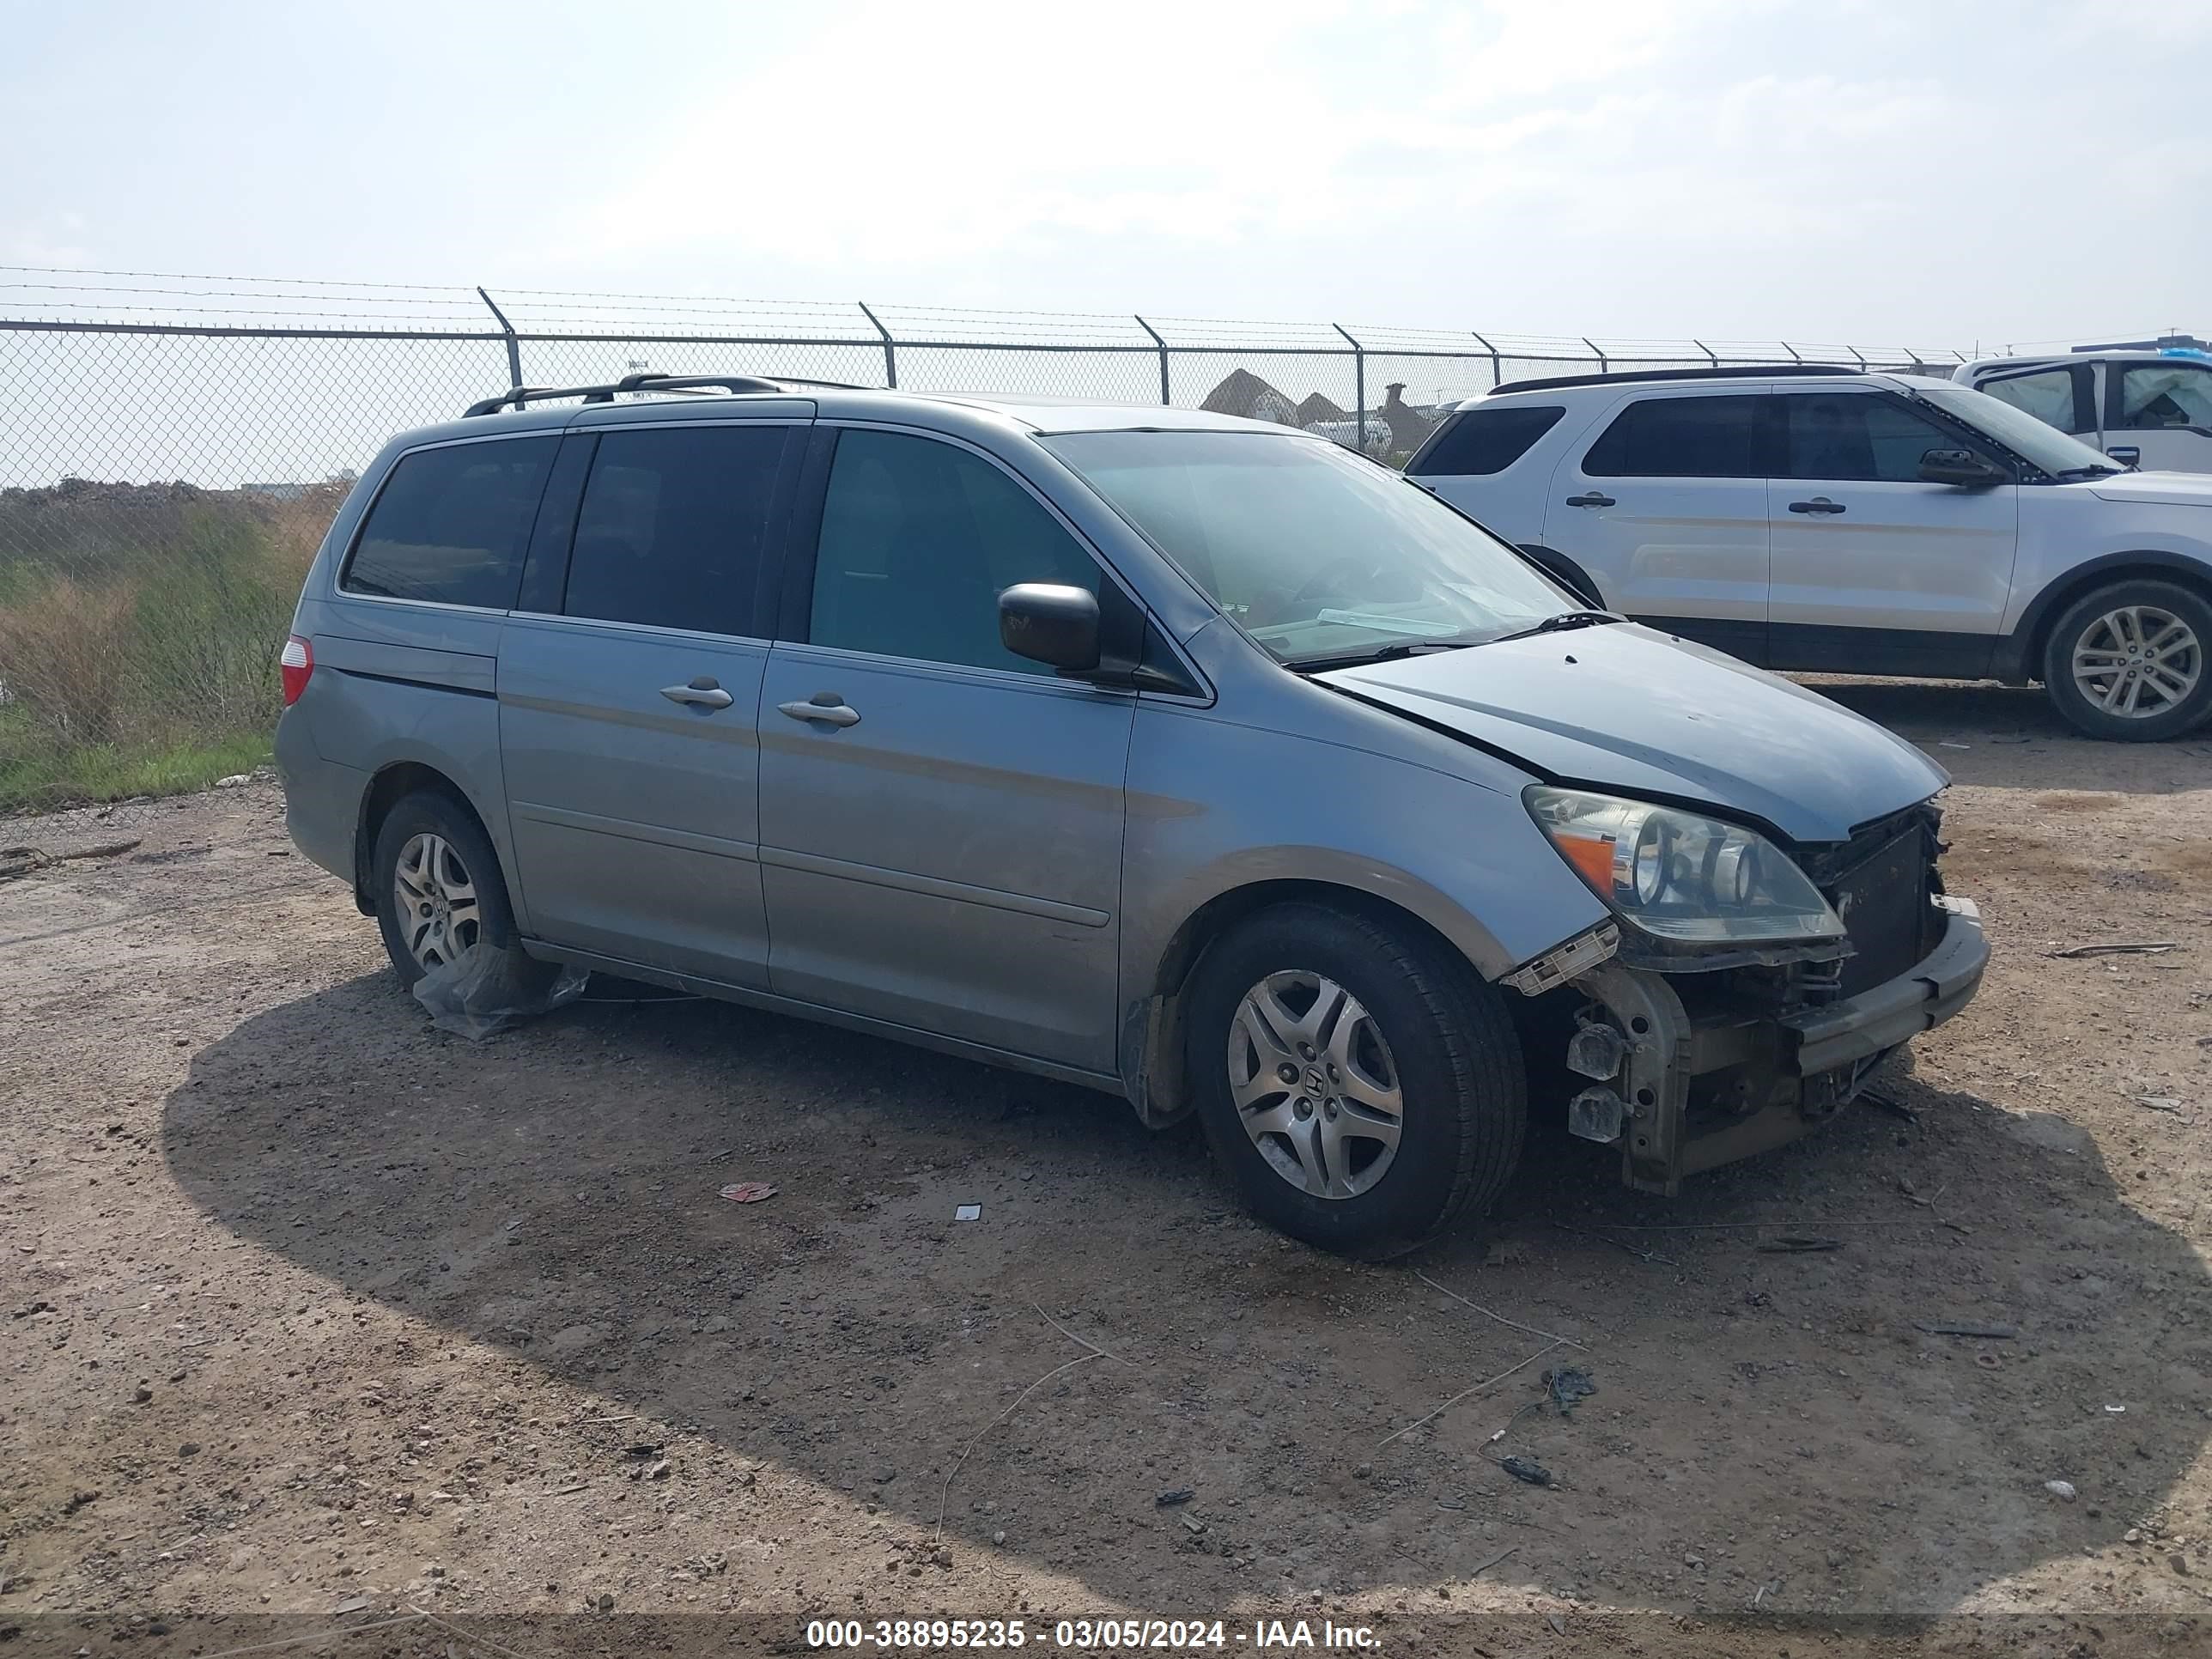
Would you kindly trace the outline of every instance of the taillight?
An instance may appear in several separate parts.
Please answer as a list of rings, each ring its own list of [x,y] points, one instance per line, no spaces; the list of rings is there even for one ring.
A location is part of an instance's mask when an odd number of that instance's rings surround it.
[[[307,638],[295,635],[289,637],[279,655],[283,704],[288,708],[295,703],[306,689],[313,670],[313,656],[311,643]]]

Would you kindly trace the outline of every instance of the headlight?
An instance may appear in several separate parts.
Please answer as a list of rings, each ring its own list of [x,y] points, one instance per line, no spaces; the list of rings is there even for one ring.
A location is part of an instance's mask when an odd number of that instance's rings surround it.
[[[1655,936],[1691,944],[1840,939],[1845,931],[1834,912],[1802,871],[1764,838],[1741,826],[1652,804],[1571,790],[1533,786],[1524,793],[1528,805],[1540,827],[1571,866],[1621,917]]]

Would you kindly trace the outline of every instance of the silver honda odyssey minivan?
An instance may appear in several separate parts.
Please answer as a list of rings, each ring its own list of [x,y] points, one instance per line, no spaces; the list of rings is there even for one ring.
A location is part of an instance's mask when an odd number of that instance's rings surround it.
[[[876,392],[746,377],[637,377],[606,386],[515,391],[389,444],[340,511],[309,574],[285,653],[278,749],[294,839],[376,919],[402,981],[466,973],[527,989],[576,967],[707,994],[1117,1092],[1155,1127],[1195,1112],[1219,1163],[1254,1210],[1302,1240],[1371,1256],[1407,1249],[1495,1198],[1515,1166],[1532,1109],[1618,1152],[1631,1186],[1671,1194],[1686,1175],[1789,1141],[1848,1103],[1885,1055],[1965,1006],[1987,960],[1977,912],[1938,877],[1938,768],[1916,749],[1813,692],[1584,604],[1455,508],[1358,454],[1288,428],[1186,410]]]

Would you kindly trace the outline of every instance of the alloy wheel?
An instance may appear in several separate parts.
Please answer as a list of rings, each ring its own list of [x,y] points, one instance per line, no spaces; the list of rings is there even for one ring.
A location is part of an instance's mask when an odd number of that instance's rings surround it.
[[[2122,605],[2097,617],[2076,637],[2070,657],[2074,685],[2093,708],[2117,718],[2141,720],[2166,714],[2186,701],[2196,690],[2204,669],[2203,646],[2189,623],[2172,612],[2150,604]]]
[[[1228,1043],[1227,1062],[1232,1101],[1245,1132],[1267,1164],[1285,1182],[1313,1196],[1333,1200],[1353,1199],[1371,1189],[1390,1168],[1400,1145],[1403,1105],[1399,1071],[1379,1025],[1359,1002],[1334,981],[1316,973],[1291,970],[1273,973],[1249,989],[1237,1007]]]
[[[426,970],[456,962],[477,947],[481,939],[481,914],[477,890],[470,873],[453,842],[432,832],[422,832],[409,838],[401,848],[394,872],[394,896],[403,937],[414,960]]]

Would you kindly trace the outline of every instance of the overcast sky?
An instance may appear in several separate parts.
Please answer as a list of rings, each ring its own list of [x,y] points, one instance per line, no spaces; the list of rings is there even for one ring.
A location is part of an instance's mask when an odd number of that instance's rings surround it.
[[[1983,344],[2212,327],[2211,4],[2205,0],[1591,0],[1498,3],[913,4],[258,3],[204,5],[0,0],[7,161],[0,168],[0,263],[211,273],[1270,319],[1576,335]]]

